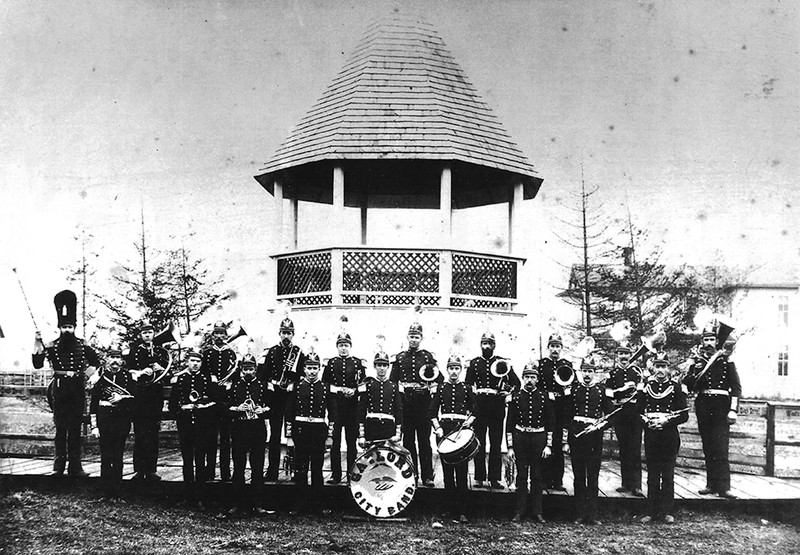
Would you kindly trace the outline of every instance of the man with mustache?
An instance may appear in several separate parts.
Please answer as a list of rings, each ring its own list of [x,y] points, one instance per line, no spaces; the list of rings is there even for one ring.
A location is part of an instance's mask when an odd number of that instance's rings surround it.
[[[201,367],[204,372],[215,375],[221,387],[229,387],[232,381],[223,384],[223,380],[235,367],[237,358],[235,353],[227,344],[227,329],[223,322],[217,322],[214,326],[211,339],[211,345],[201,351],[203,358]],[[231,478],[231,416],[224,402],[219,402],[217,406],[217,417],[212,424],[214,428],[213,435],[215,439],[208,452],[207,470],[212,480],[216,472],[217,447],[219,447],[220,480],[229,482]]]
[[[42,341],[41,333],[37,331],[35,336],[34,351],[32,357],[33,367],[40,370],[43,366],[46,357],[53,370],[53,378],[48,389],[48,400],[51,404],[56,431],[55,438],[55,455],[53,473],[62,476],[69,461],[68,475],[75,477],[87,476],[82,467],[82,449],[81,426],[83,422],[85,403],[85,379],[91,375],[89,384],[93,385],[99,377],[95,373],[100,361],[95,351],[80,338],[75,337],[77,298],[73,291],[65,290],[58,293],[54,298],[60,334],[59,338],[45,345]]]

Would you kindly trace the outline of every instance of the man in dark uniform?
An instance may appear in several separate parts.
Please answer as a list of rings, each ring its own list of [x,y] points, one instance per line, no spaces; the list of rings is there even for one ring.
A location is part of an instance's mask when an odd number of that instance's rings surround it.
[[[479,410],[472,388],[460,380],[462,370],[461,359],[456,356],[451,356],[447,363],[448,381],[442,384],[432,400],[429,412],[437,439],[441,442],[446,435],[461,428],[470,428],[475,420]],[[452,516],[462,523],[467,523],[467,480],[469,460],[457,465],[442,464],[446,494],[450,497]]]
[[[160,424],[162,415],[164,394],[162,378],[165,369],[169,366],[170,354],[164,347],[154,344],[154,329],[150,320],[143,320],[140,329],[140,341],[133,346],[129,354],[128,367],[136,384],[133,392],[135,397],[133,412],[134,444],[133,457],[134,479],[160,480],[157,470],[158,461]]]
[[[542,493],[543,489],[542,470],[542,459],[550,456],[552,452],[553,430],[556,423],[552,403],[546,393],[537,386],[539,372],[536,362],[526,364],[522,374],[522,388],[515,395],[509,406],[506,431],[506,436],[509,458],[515,458],[517,471],[516,482],[516,508],[512,521],[520,523],[525,513],[529,499],[528,481],[530,477],[530,498],[532,502],[533,519],[538,523],[545,523],[542,513]]]
[[[76,477],[88,476],[82,467],[82,440],[81,427],[83,423],[85,404],[85,379],[89,376],[94,376],[99,362],[96,352],[81,339],[75,336],[77,297],[71,290],[60,291],[55,297],[54,302],[57,313],[60,337],[44,346],[40,332],[36,332],[32,362],[35,369],[43,368],[45,358],[47,358],[53,370],[53,378],[48,388],[48,399],[51,403],[56,431],[55,444],[54,475],[62,475],[69,460],[68,475]]]
[[[643,372],[638,366],[630,363],[631,350],[627,343],[619,342],[615,350],[616,354],[615,364],[606,386],[606,394],[611,398],[615,408],[623,407],[615,416],[614,423],[614,429],[618,442],[621,471],[621,486],[616,489],[621,493],[626,492],[638,497],[645,497],[641,489],[642,474],[641,465],[642,433],[642,425],[635,401],[637,393],[643,386]]]
[[[603,438],[603,430],[606,426],[600,424],[601,418],[613,410],[611,399],[605,395],[604,375],[593,357],[588,357],[583,361],[572,390],[572,394],[567,397],[569,404],[567,409],[570,419],[568,438],[569,449],[574,479],[574,495],[577,523],[581,522],[592,525],[598,524],[597,513],[599,486],[599,474],[601,466]],[[597,427],[592,431],[586,431],[589,426]]]
[[[305,510],[310,499],[320,500],[323,483],[323,466],[325,449],[331,445],[337,405],[328,385],[319,380],[320,363],[318,356],[312,352],[304,359],[304,376],[292,390],[286,405],[286,430],[287,444],[289,448],[295,447],[297,470],[295,481],[298,491],[295,508],[290,514],[297,515]],[[311,474],[311,491],[308,487],[309,470]]]
[[[696,394],[695,409],[704,452],[707,476],[706,487],[698,491],[702,495],[717,494],[722,497],[731,498],[735,497],[730,490],[730,469],[728,456],[730,426],[737,421],[738,402],[741,395],[741,385],[738,373],[734,362],[730,361],[718,343],[714,329],[704,329],[702,337],[702,345],[689,360],[690,369],[684,380],[689,391]]]
[[[489,444],[488,476],[491,489],[504,489],[501,483],[503,426],[507,401],[512,393],[519,389],[520,381],[507,360],[494,354],[495,346],[495,338],[493,333],[487,332],[481,337],[480,344],[482,354],[469,362],[465,380],[466,385],[472,387],[476,395],[477,415],[475,422],[475,433],[481,445],[474,459],[474,467],[475,487],[484,487],[487,478],[486,457],[486,438],[488,430]],[[495,369],[505,367],[505,376],[500,377],[501,372]]]
[[[184,486],[187,503],[197,503],[199,509],[204,509],[204,501],[206,497],[205,483],[210,479],[206,467],[208,451],[213,440],[212,436],[213,430],[211,423],[214,418],[214,405],[218,394],[215,376],[201,372],[202,355],[198,351],[190,350],[185,354],[188,372],[174,378],[170,400],[170,410],[175,414],[182,458]]]
[[[391,439],[396,442],[400,442],[403,419],[403,402],[397,384],[389,380],[389,357],[385,352],[379,351],[374,358],[374,366],[377,378],[367,378],[359,387],[359,443],[362,448],[369,442]]]
[[[660,352],[652,359],[653,375],[639,395],[638,406],[644,425],[644,441],[648,475],[647,482],[648,514],[640,520],[643,524],[661,517],[669,525],[675,521],[672,511],[674,499],[674,470],[680,443],[678,425],[688,421],[688,412],[685,387],[670,380],[667,353]]]
[[[329,360],[323,372],[322,382],[328,384],[337,406],[336,411],[337,419],[334,424],[333,441],[330,451],[331,470],[332,474],[328,484],[338,484],[342,478],[341,455],[341,444],[342,432],[344,428],[347,448],[347,473],[356,460],[356,446],[358,435],[358,400],[357,393],[359,385],[365,379],[365,369],[362,360],[349,355],[352,342],[349,334],[343,332],[337,337],[336,344],[338,356]]]
[[[554,405],[556,420],[553,437],[553,453],[543,464],[543,476],[546,489],[564,491],[563,481],[564,469],[563,437],[564,431],[569,428],[570,421],[569,410],[571,403],[572,385],[574,381],[575,373],[571,362],[561,357],[563,343],[560,334],[552,334],[548,340],[549,357],[543,358],[539,361],[541,375],[542,387],[547,393]]]
[[[99,440],[101,463],[101,478],[108,495],[112,497],[119,497],[123,473],[123,461],[125,444],[131,428],[131,412],[133,401],[132,389],[134,384],[129,372],[124,368],[122,346],[113,344],[107,352],[105,364],[93,386],[90,404],[91,434]]]
[[[203,360],[201,367],[204,372],[215,375],[220,386],[230,385],[236,365],[237,358],[235,353],[227,344],[227,330],[223,322],[217,322],[214,327],[211,339],[211,345],[202,351]],[[210,478],[213,479],[216,473],[217,446],[219,450],[220,478],[223,481],[230,481],[231,443],[231,416],[224,402],[221,398],[217,406],[217,418],[213,424],[215,428],[214,433],[215,440],[208,453],[209,457],[207,468]]]
[[[292,343],[295,332],[294,324],[289,318],[285,318],[281,321],[279,330],[280,342],[268,350],[257,370],[257,376],[266,382],[272,383],[274,388],[269,419],[270,423],[270,429],[268,465],[265,475],[265,481],[277,481],[280,465],[282,432],[286,403],[292,388],[298,381],[304,366],[305,356],[299,347]]]
[[[423,485],[430,487],[434,486],[431,439],[431,423],[429,416],[431,397],[443,379],[438,370],[437,363],[432,353],[419,347],[423,337],[420,323],[414,323],[409,328],[408,337],[409,349],[397,354],[391,370],[390,380],[397,383],[403,397],[404,416],[403,423],[403,445],[410,453],[416,467],[420,469]],[[416,457],[419,449],[419,459]]]
[[[248,353],[242,359],[240,366],[240,376],[236,378],[230,389],[228,397],[229,411],[232,416],[231,431],[233,455],[233,473],[234,505],[227,514],[233,515],[244,509],[251,509],[260,514],[268,513],[263,506],[263,480],[266,433],[265,416],[269,410],[269,402],[273,387],[271,383],[265,382],[256,377],[256,359]],[[251,476],[251,491],[247,492],[245,486],[245,472],[249,456]]]

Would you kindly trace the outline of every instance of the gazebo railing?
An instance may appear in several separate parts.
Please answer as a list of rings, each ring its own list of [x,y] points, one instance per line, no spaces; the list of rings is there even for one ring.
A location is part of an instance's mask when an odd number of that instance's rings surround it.
[[[416,304],[443,308],[514,311],[518,302],[517,296],[519,270],[525,259],[513,257],[452,250],[420,249],[383,249],[354,247],[356,248],[337,248],[291,253],[274,256],[277,263],[277,300],[286,300],[299,307],[321,307],[335,305],[386,306],[408,306]]]

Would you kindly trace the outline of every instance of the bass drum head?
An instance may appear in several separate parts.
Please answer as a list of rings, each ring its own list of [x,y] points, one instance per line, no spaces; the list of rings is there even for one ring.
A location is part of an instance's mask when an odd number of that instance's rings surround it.
[[[353,499],[364,512],[376,518],[387,518],[397,516],[412,502],[416,489],[416,471],[409,452],[401,446],[389,441],[375,443],[356,459],[350,473],[350,488]]]

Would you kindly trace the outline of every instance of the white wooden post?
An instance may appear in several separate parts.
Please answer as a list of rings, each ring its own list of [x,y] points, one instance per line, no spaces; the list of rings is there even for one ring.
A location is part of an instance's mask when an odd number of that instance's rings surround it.
[[[279,252],[285,250],[286,246],[285,241],[285,233],[283,228],[284,222],[284,213],[283,190],[282,184],[277,178],[274,183],[275,214],[276,226],[278,233],[278,243],[277,245]]]
[[[452,251],[448,250],[441,250],[440,253],[439,276],[439,289],[441,300],[440,306],[444,308],[450,308],[452,289]]]
[[[452,242],[452,199],[451,176],[451,168],[448,166],[443,166],[440,181],[440,210],[442,225],[442,230],[445,241],[445,246],[450,247]]]
[[[519,240],[519,212],[523,199],[523,185],[521,181],[516,181],[511,187],[509,198],[508,236],[508,253],[511,254],[516,247],[515,243]]]

